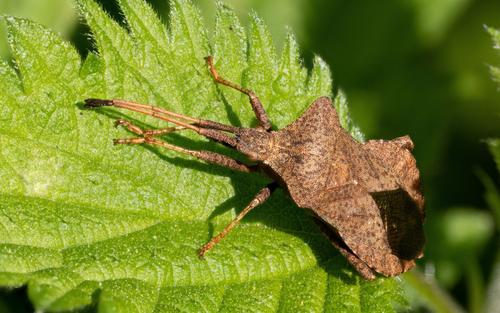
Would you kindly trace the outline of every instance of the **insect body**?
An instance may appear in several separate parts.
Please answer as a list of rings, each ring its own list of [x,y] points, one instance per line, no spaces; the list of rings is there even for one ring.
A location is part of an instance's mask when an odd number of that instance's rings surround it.
[[[275,181],[263,188],[239,215],[221,232],[199,250],[201,257],[231,231],[248,212],[268,199],[277,185],[286,189],[296,204],[311,213],[322,231],[365,279],[375,279],[375,272],[388,276],[395,276],[415,266],[415,259],[421,257],[424,243],[423,224],[424,215],[419,173],[411,151],[414,145],[408,136],[388,141],[374,140],[363,143],[356,142],[340,125],[337,114],[329,98],[324,97],[317,99],[299,119],[283,129],[276,131],[271,131],[271,124],[259,99],[252,91],[221,78],[213,66],[212,57],[207,57],[207,64],[216,82],[233,88],[247,94],[260,125],[254,128],[241,128],[186,116],[156,107],[119,100],[85,99],[86,107],[114,106],[147,114],[178,125],[174,127],[152,130],[144,130],[126,120],[118,120],[117,124],[123,125],[140,137],[114,140],[116,144],[151,144],[191,155],[205,161],[243,172],[262,171]],[[233,148],[255,161],[257,165],[246,165],[224,155],[208,151],[189,150],[155,138],[156,136],[186,128]]]
[[[363,144],[357,142],[345,131],[341,128],[336,112],[328,98],[318,98],[297,121],[274,134],[269,156],[262,162],[271,176],[279,178],[299,207],[308,209],[317,217],[318,223],[322,224],[322,229],[341,251],[361,273],[368,277],[372,277],[371,269],[387,276],[397,275],[414,266],[414,259],[421,256],[424,239],[422,228],[423,212],[423,198],[419,189],[419,174],[410,150],[413,146],[411,141],[407,136],[390,141],[369,141]]]

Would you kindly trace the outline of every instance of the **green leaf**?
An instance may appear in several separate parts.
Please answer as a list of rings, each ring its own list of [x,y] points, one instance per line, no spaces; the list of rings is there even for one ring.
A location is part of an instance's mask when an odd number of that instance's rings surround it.
[[[318,56],[310,73],[302,66],[295,38],[290,34],[278,58],[265,23],[254,14],[247,34],[232,11],[221,3],[217,4],[216,28],[210,40],[198,9],[186,0],[172,1],[169,29],[165,28],[151,8],[142,0],[121,0],[120,5],[127,23],[127,30],[113,20],[93,0],[80,0],[77,6],[92,31],[96,49],[83,62],[72,46],[38,24],[23,19],[7,18],[9,41],[16,67],[0,63],[0,103],[0,285],[6,287],[28,286],[28,294],[36,309],[42,311],[74,310],[95,303],[100,312],[202,312],[292,312],[395,312],[395,304],[405,304],[397,280],[381,278],[373,282],[363,281],[318,230],[309,216],[278,190],[267,203],[253,212],[202,261],[196,256],[197,249],[231,220],[267,181],[258,175],[237,173],[165,150],[139,146],[113,146],[111,139],[131,136],[125,130],[113,128],[114,119],[123,115],[144,126],[155,127],[161,125],[151,117],[109,109],[95,111],[81,110],[79,102],[88,97],[119,98],[158,105],[177,112],[243,126],[256,124],[247,98],[232,89],[214,85],[202,57],[213,54],[221,74],[254,89],[264,103],[274,124],[283,127],[298,117],[315,98],[331,94],[331,77],[327,66]],[[195,149],[228,150],[191,134],[166,136],[169,142]],[[361,140],[361,133],[349,120],[345,98],[340,94],[334,99],[344,126]]]
[[[59,32],[66,36],[70,35],[76,25],[77,19],[71,2],[66,0],[46,0],[42,1],[36,0],[24,0],[20,1],[16,0],[2,0],[0,3],[0,16],[6,15],[30,18]],[[8,55],[8,48],[5,24],[0,20],[0,58],[7,57]]]
[[[486,27],[486,29],[490,34],[492,38],[493,43],[496,50],[500,50],[500,31],[496,29],[488,27]],[[490,70],[493,80],[495,80],[499,85],[500,83],[500,68],[494,66],[490,66]]]
[[[481,173],[481,178],[486,188],[486,199],[488,203],[493,210],[496,216],[497,222],[497,226],[500,230],[500,195],[494,183],[491,178],[486,175]],[[500,174],[500,138],[494,138],[487,141],[490,151],[495,161],[497,169]],[[495,49],[500,50],[500,31],[496,29],[486,27],[487,31],[489,32],[492,37],[493,43]],[[491,66],[490,68],[492,76],[495,81],[500,84],[500,68],[495,67]]]
[[[500,303],[497,295],[500,290],[500,252],[497,250],[496,260],[493,269],[489,284],[485,303],[486,311],[493,311],[497,309]],[[495,216],[497,229],[500,229],[500,194],[493,180],[485,174],[481,173],[481,178],[486,189],[486,193],[485,197]],[[498,172],[500,173],[500,138],[488,139],[488,145],[497,167]],[[495,28],[486,28],[492,37],[494,48],[500,51],[500,31]],[[490,71],[493,79],[500,85],[500,68],[492,66],[490,66]]]
[[[489,140],[488,141],[488,145],[490,149],[491,154],[492,154],[496,164],[497,168],[497,169],[500,173],[500,139],[491,139]]]

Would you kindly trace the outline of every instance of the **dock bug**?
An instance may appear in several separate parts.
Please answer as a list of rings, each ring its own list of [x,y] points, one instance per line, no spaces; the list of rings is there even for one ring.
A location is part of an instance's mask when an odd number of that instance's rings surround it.
[[[283,129],[275,131],[271,130],[271,124],[259,99],[254,92],[220,77],[213,64],[213,59],[210,55],[206,60],[215,82],[235,89],[247,95],[259,123],[256,128],[242,128],[187,116],[157,107],[120,100],[85,99],[86,107],[112,106],[146,114],[177,125],[173,127],[151,130],[144,130],[126,120],[118,120],[116,125],[122,125],[139,137],[113,140],[115,144],[142,144],[155,145],[193,156],[204,161],[242,172],[260,172],[272,178],[274,182],[260,190],[254,198],[221,233],[214,237],[198,251],[201,257],[231,231],[247,213],[268,199],[277,186],[284,188],[296,204],[311,213],[321,230],[365,279],[374,279],[376,273],[388,276],[396,276],[415,266],[415,259],[423,256],[424,236],[423,232],[424,200],[420,188],[419,172],[412,154],[413,144],[408,135],[391,140],[372,140],[362,143],[356,141],[341,127],[337,113],[328,97],[319,98],[295,121]],[[180,130],[190,130],[237,150],[256,164],[246,165],[225,155],[208,151],[191,150],[160,140],[157,136]]]

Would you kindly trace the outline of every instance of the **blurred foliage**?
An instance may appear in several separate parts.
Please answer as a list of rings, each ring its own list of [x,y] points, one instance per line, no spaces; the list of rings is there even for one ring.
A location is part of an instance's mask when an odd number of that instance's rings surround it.
[[[67,36],[72,33],[76,24],[77,20],[71,1],[65,0],[0,0],[0,15],[25,17],[31,19],[63,34]],[[8,55],[8,49],[6,39],[6,31],[5,26],[2,21],[0,24],[0,58],[6,58]]]
[[[500,242],[496,242],[496,254],[495,263],[493,267],[486,297],[485,312],[498,312],[500,309],[500,299],[498,296],[500,293]],[[485,198],[486,198],[488,204],[493,211],[494,217],[495,215],[497,237],[500,232],[500,194],[498,189],[493,180],[486,174],[481,172],[481,177],[486,190]],[[498,171],[500,172],[500,139],[497,138],[488,140],[490,150],[495,160]],[[500,50],[500,32],[497,30],[489,29],[495,44],[495,48]],[[490,68],[494,79],[500,84],[500,76],[497,67],[491,66]]]
[[[496,242],[496,257],[492,272],[486,297],[485,312],[498,312],[500,309],[500,299],[498,296],[500,293],[500,242]],[[493,211],[495,218],[497,230],[497,236],[500,231],[500,193],[493,180],[485,173],[481,173],[481,177],[486,190],[485,198],[489,206]],[[498,138],[488,140],[488,144],[496,164],[498,172],[500,172],[500,138]],[[500,50],[500,30],[492,28],[486,28],[492,37],[495,50]],[[500,68],[496,66],[490,65],[490,71],[493,79],[497,82],[500,88]]]
[[[447,33],[456,20],[464,11],[472,1],[470,0],[442,0],[438,1],[432,0],[413,0],[409,2],[413,5],[413,9],[415,13],[415,23],[418,37],[423,45],[431,46],[431,45],[439,43]]]
[[[254,0],[226,0],[245,21],[251,7],[270,23],[271,32],[278,43],[283,42],[286,32],[284,24],[292,27],[304,52],[304,62],[310,65],[313,52],[321,55],[332,68],[336,86],[342,86],[349,100],[353,118],[369,138],[391,138],[409,133],[416,145],[415,153],[422,173],[427,203],[427,252],[421,266],[424,279],[433,279],[462,306],[473,312],[500,307],[494,290],[500,290],[499,241],[498,172],[483,139],[499,137],[500,87],[491,77],[499,74],[498,50],[492,49],[491,38],[482,25],[491,26],[490,33],[497,38],[500,25],[500,0],[414,0],[360,1],[338,0],[280,0],[276,1]],[[91,46],[85,36],[85,27],[80,25],[73,39],[83,55]],[[214,6],[211,0],[197,0],[198,4],[207,15],[207,21],[212,21]],[[164,19],[168,12],[167,0],[150,1]],[[118,21],[122,20],[113,1],[102,1],[106,8]],[[415,310],[422,304],[439,312],[443,311],[427,301],[414,300]],[[484,309],[483,297],[490,295]]]
[[[500,31],[496,29],[492,28],[487,28],[488,31],[492,37],[493,45],[496,50],[500,50]],[[496,66],[490,66],[490,70],[492,75],[492,77],[499,85],[500,87],[500,69]],[[495,153],[495,149],[492,149],[492,152]],[[494,142],[493,144],[490,146],[494,146]]]
[[[436,273],[438,279],[444,287],[451,287],[455,285],[460,277],[459,273],[471,263],[481,252],[493,234],[494,226],[489,212],[482,211],[478,212],[476,208],[450,208],[438,216],[441,225],[431,224],[436,228],[431,231],[437,235],[434,239],[435,244],[431,245],[428,252],[433,255],[433,260],[439,269]],[[446,250],[441,248],[446,246]],[[436,251],[429,251],[432,249]]]
[[[271,1],[265,0],[229,0],[224,2],[230,5],[239,15],[242,20],[248,21],[248,13],[254,11],[261,15],[263,20],[267,21],[273,38],[277,38],[276,45],[281,46],[285,38],[286,31],[285,30],[286,26],[292,29],[292,30],[299,39],[307,36],[305,26],[306,16],[303,14],[305,9],[310,5],[310,1],[304,0],[275,0]],[[214,20],[208,17],[214,15],[214,1],[210,0],[195,0],[195,1],[207,17],[206,20],[210,23]]]

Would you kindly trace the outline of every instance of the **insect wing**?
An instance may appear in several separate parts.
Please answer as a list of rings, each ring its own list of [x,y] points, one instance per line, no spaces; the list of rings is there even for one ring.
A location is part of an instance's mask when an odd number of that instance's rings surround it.
[[[414,261],[401,259],[394,253],[389,243],[387,232],[383,219],[377,204],[370,194],[363,189],[360,185],[350,184],[330,190],[324,194],[324,198],[322,202],[324,207],[318,207],[313,210],[321,219],[333,227],[338,233],[340,237],[349,249],[372,269],[386,276],[396,276],[414,266]]]

